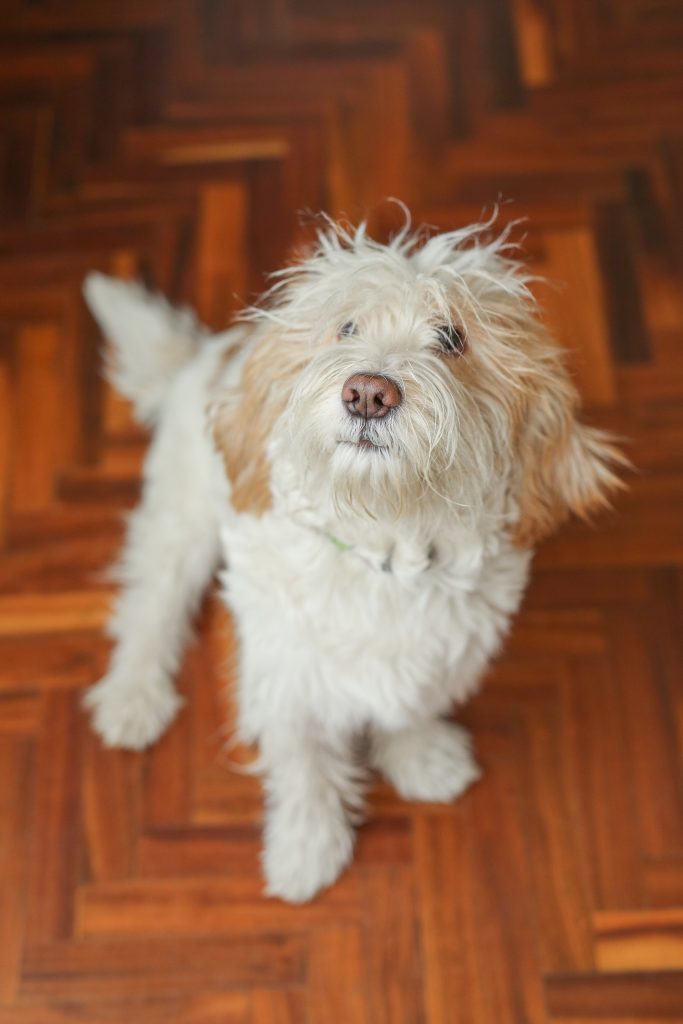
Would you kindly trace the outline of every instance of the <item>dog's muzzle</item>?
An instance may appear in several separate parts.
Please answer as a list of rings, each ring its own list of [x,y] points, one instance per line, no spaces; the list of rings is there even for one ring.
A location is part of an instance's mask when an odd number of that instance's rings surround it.
[[[381,418],[402,403],[402,396],[399,386],[390,378],[385,376],[365,374],[355,374],[348,378],[342,389],[342,402],[350,415],[368,420]]]

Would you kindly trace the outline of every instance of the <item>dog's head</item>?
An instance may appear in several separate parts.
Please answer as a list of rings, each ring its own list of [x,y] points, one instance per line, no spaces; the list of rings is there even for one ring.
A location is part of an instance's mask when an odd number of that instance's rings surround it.
[[[241,391],[215,404],[213,433],[233,483],[235,507],[261,512],[269,503],[271,470],[285,467],[288,483],[312,502],[326,500],[348,513],[385,518],[404,514],[421,502],[446,502],[456,515],[477,515],[502,508],[517,544],[529,547],[572,512],[584,517],[603,504],[618,481],[610,466],[623,460],[606,435],[577,422],[578,399],[559,350],[549,339],[539,319],[524,271],[504,235],[490,241],[479,226],[427,238],[403,231],[386,246],[367,238],[363,226],[352,232],[331,224],[319,237],[314,251],[280,274],[262,306],[248,312],[262,338],[244,367]]]

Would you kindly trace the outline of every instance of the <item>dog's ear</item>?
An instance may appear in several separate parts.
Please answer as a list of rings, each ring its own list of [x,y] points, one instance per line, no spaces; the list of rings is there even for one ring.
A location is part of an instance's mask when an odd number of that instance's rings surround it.
[[[271,470],[269,444],[275,424],[285,409],[302,366],[302,345],[286,341],[276,332],[270,332],[258,340],[254,349],[243,364],[240,386],[225,395],[220,394],[209,404],[208,415],[211,433],[217,450],[221,456],[231,487],[231,502],[236,511],[261,516],[273,502],[270,484]]]
[[[577,418],[578,397],[562,366],[555,365],[556,375],[549,374],[527,397],[517,436],[517,469],[514,491],[519,517],[513,531],[513,539],[520,547],[530,547],[552,532],[572,513],[586,520],[597,510],[609,506],[611,493],[625,486],[615,472],[615,467],[631,465],[608,433],[582,424]]]

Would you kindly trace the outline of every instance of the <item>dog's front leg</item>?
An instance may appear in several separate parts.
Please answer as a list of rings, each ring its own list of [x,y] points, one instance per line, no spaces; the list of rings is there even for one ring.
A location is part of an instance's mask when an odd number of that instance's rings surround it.
[[[351,859],[355,836],[350,817],[359,812],[362,801],[362,779],[352,759],[349,744],[311,736],[302,731],[297,735],[274,735],[261,738],[260,745],[265,774],[266,806],[263,859],[267,893],[297,904],[309,900],[321,889],[332,884]]]
[[[449,802],[459,796],[480,777],[480,770],[472,754],[470,737],[464,728],[442,719],[434,719],[397,731],[373,730],[371,740],[371,762],[405,799],[440,802]]]
[[[130,519],[127,539],[119,571],[123,585],[109,629],[116,642],[106,677],[87,691],[83,703],[92,712],[93,725],[107,746],[141,749],[158,739],[175,715],[182,702],[172,682],[190,632],[191,619],[219,558],[218,528],[211,515],[210,458],[201,446],[192,444],[176,430],[173,419],[161,425],[146,461],[144,499]]]

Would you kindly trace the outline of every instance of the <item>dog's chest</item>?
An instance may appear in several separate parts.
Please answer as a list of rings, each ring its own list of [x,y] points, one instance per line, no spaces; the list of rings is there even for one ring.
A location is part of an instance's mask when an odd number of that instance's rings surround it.
[[[471,536],[423,546],[401,543],[369,550],[346,545],[331,535],[319,533],[271,515],[259,520],[242,517],[222,529],[226,555],[226,598],[238,621],[247,687],[264,686],[262,678],[280,675],[294,701],[299,690],[319,705],[320,713],[346,717],[352,722],[372,719],[394,727],[412,719],[416,713],[443,710],[451,700],[467,696],[487,660],[496,649],[511,614],[517,609],[526,580],[528,556],[500,543]]]

